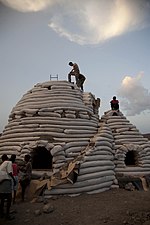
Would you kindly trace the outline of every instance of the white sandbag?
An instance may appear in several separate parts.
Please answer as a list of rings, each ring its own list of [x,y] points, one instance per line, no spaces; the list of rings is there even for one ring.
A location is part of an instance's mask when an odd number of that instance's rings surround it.
[[[21,152],[21,154],[30,154],[30,150],[26,149],[22,149]]]
[[[91,155],[96,156],[100,156],[98,155],[103,156],[108,155],[112,156],[112,149],[110,152],[103,150],[94,150],[89,152],[88,152],[84,155],[89,156],[93,156]]]
[[[115,143],[118,144],[124,144],[122,145],[130,144],[131,143],[135,145],[139,145],[144,143],[144,141],[137,141],[133,140],[135,141],[131,140],[125,140],[121,141],[123,140],[119,141],[121,140],[118,141],[117,139]]]
[[[26,142],[39,140],[39,137],[33,137],[27,136],[29,137],[21,137],[23,138],[19,137],[18,138],[16,137],[11,138],[13,137],[10,138],[10,137],[5,138],[5,142],[7,143],[8,142],[18,142],[18,144],[21,144],[22,142]]]
[[[117,168],[115,168],[115,172],[121,171],[122,172],[140,172],[144,171],[142,172],[150,170],[148,169],[150,168],[145,168],[136,166],[137,167],[126,167],[121,169],[121,170]]]
[[[148,142],[141,144],[141,147],[144,149],[148,147],[150,147],[150,143]]]
[[[112,148],[110,146],[104,145],[97,145],[96,144],[95,151],[106,151],[109,152],[107,153],[112,152]]]
[[[52,85],[51,88],[51,90],[56,89],[60,89],[58,90],[64,89],[62,90],[67,89],[72,89],[71,86],[64,86]]]
[[[89,141],[89,139],[86,140],[82,138],[74,141],[71,141],[67,143],[66,144],[64,149],[68,149],[72,147],[83,147],[88,145]]]
[[[8,157],[12,155],[13,154],[18,155],[18,152],[15,150],[6,150],[1,152],[0,151],[1,155],[6,154]]]
[[[109,143],[111,142],[101,140],[100,142],[99,140],[95,142],[95,145],[98,146],[107,146],[111,148],[112,148],[112,143]]]
[[[69,152],[71,153],[67,153],[67,157],[74,157],[74,158],[80,155],[79,152]]]
[[[126,131],[119,133],[122,135],[139,135],[143,137],[143,136],[138,130],[134,131],[130,130],[131,131]]]
[[[130,176],[140,176],[149,175],[149,171],[140,171],[134,172],[136,171],[128,172],[130,171],[126,172],[122,172],[121,170],[121,174],[123,175]]]
[[[113,162],[106,160],[102,160],[104,161],[98,161],[84,162],[81,164],[80,168],[84,168],[98,166],[109,166],[110,165],[111,166],[112,165],[113,167],[114,163]]]
[[[63,151],[63,149],[61,145],[57,145],[53,147],[50,152],[52,156],[54,156],[59,152]]]
[[[86,130],[90,130],[94,132],[92,133],[96,133],[97,132],[97,128],[96,127],[86,126],[77,126],[79,125],[75,126],[70,125],[72,124],[65,125],[51,124],[52,125],[48,124],[40,124],[39,127],[42,128],[55,128],[66,129],[70,129],[71,128],[73,130],[83,130],[81,129]]]
[[[71,152],[72,153],[73,152],[77,152],[77,153],[81,152],[81,150],[85,149],[86,146],[77,146],[75,147],[71,147],[67,149],[65,149],[66,154],[67,154]]]
[[[116,133],[122,133],[128,131],[130,131],[130,127],[122,127],[120,128],[116,128]]]
[[[89,115],[84,115],[80,113],[79,116],[79,118],[84,119],[88,119],[86,120],[90,119]]]
[[[108,120],[107,122],[110,128],[112,128],[117,126],[120,127],[118,126],[124,127],[129,126],[133,125],[132,126],[134,125],[130,123],[126,121],[127,122],[117,121],[119,122],[108,123]]]
[[[93,173],[96,172],[103,172],[111,170],[114,171],[115,165],[113,164],[114,165],[110,165],[104,166],[106,165],[102,166],[98,166],[92,167],[81,168],[80,171],[80,175]]]
[[[69,183],[61,184],[60,185],[55,187],[57,189],[61,189],[59,188],[65,189],[67,188],[68,190],[68,187],[71,189],[79,188],[84,187],[85,187],[85,188],[89,186],[94,185],[101,183],[106,183],[104,182],[112,181],[112,184],[114,179],[115,179],[114,175],[109,175],[111,176],[106,176],[93,179],[86,180],[84,181],[80,181],[79,183],[78,179],[74,184],[70,185]]]
[[[50,124],[63,125],[67,125],[67,127],[70,123],[72,126],[89,126],[98,128],[97,127],[97,123],[93,121],[90,120],[86,121],[88,120],[78,118],[78,119],[61,118],[56,118],[58,117],[54,118],[44,117],[36,118],[38,117],[33,117],[31,118],[22,118],[21,124],[23,125],[26,124],[32,124],[30,123],[36,124],[34,123],[43,124],[48,124],[52,125]]]
[[[113,141],[114,140],[106,137],[97,136],[96,138],[96,142],[108,142],[112,143]]]
[[[89,186],[78,188],[68,189],[70,188],[66,189],[57,189],[45,190],[44,195],[45,197],[49,195],[58,194],[74,194],[79,193],[90,192],[96,190],[98,190],[110,187],[112,183],[112,181],[108,181],[108,182],[101,183]]]
[[[57,163],[53,164],[53,168],[56,169],[61,168],[64,164],[64,162],[60,162],[62,163]]]
[[[149,168],[150,170],[150,166],[149,161],[146,165],[146,163],[142,165],[143,168],[146,169],[144,168]]]
[[[142,164],[145,165],[143,164],[148,164],[150,167],[150,161],[147,157],[147,159],[143,159],[142,157]]]
[[[143,155],[148,155],[146,154],[150,153],[150,147],[146,147],[148,148],[144,148],[143,150],[140,151],[142,152],[138,153],[142,156]]]
[[[86,162],[89,161],[105,160],[113,160],[114,158],[114,156],[112,155],[92,155],[88,156],[85,156],[84,159]]]
[[[121,122],[129,123],[130,121],[124,118],[112,118],[107,120],[107,124],[114,123],[119,123],[117,122],[121,123],[119,122],[123,123]]]
[[[57,113],[51,112],[38,112],[39,117],[40,116],[44,116],[55,117],[60,117],[61,119],[61,115]]]
[[[82,141],[80,142],[85,141],[89,141],[90,138],[83,138],[75,137],[77,138],[70,137],[64,138],[60,138],[56,137],[58,138],[54,137],[53,140],[58,142],[62,141],[67,143],[68,142]]]
[[[119,120],[126,119],[127,120],[125,116],[120,112],[122,114],[118,115],[114,116],[116,115],[112,115],[112,111],[110,111],[110,115],[108,115],[108,118],[114,120],[115,119]]]
[[[84,129],[80,130],[68,129],[65,129],[64,132],[66,134],[85,134],[86,137],[86,134],[93,134],[93,136],[95,132],[92,131],[94,130],[82,130]]]
[[[119,124],[121,125],[117,124],[115,125],[109,125],[111,129],[127,128],[125,127],[129,128],[127,129],[136,128],[134,125],[130,124],[121,124],[123,125]]]
[[[111,134],[107,133],[102,132],[104,133],[100,132],[98,132],[98,137],[99,135],[102,139],[103,137],[111,140],[113,140],[114,139],[112,134],[110,133]]]
[[[66,118],[76,118],[76,115],[71,114],[67,113],[65,115]]]
[[[88,180],[97,178],[106,176],[110,176],[113,175],[114,177],[114,171],[110,170],[108,171],[100,171],[87,174],[79,175],[78,178],[78,182]]]
[[[20,151],[21,147],[19,143],[17,142],[18,143],[14,142],[1,141],[0,144],[0,148],[1,148],[8,150],[8,148],[12,148],[11,149],[13,148],[17,150],[18,151]],[[1,144],[1,142],[2,142],[2,143]],[[1,150],[2,149],[0,149],[0,150]]]
[[[115,139],[119,140],[122,139],[129,139],[127,138],[132,139],[132,138],[135,139],[133,138],[137,139],[135,138],[139,139],[143,138],[143,136],[139,134],[137,135],[133,134],[129,135],[119,134],[121,135],[114,135]]]
[[[88,194],[97,194],[102,192],[107,191],[111,188],[109,187],[105,187],[103,188],[94,190],[86,192]],[[112,185],[111,186],[112,188]]]
[[[64,155],[56,155],[58,156],[53,156],[52,162],[53,160],[54,164],[56,162],[57,164],[59,160],[60,161],[62,162],[63,161],[64,162],[66,158]]]
[[[144,155],[142,156],[140,155],[142,161],[144,164],[144,160],[150,160],[150,154],[148,155]]]

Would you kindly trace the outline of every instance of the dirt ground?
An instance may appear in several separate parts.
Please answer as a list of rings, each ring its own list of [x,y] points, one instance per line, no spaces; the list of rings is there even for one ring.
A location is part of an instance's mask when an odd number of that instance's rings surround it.
[[[72,197],[68,196],[55,196],[48,200],[44,200],[40,197],[34,202],[18,202],[11,207],[12,215],[14,215],[16,219],[9,221],[4,220],[6,219],[0,219],[0,224],[17,225],[24,225],[22,224],[31,225],[92,225],[150,225],[150,190],[146,191],[140,191],[136,190],[132,191],[128,191],[124,189],[114,189],[109,191],[108,191],[97,194],[87,195],[89,194],[81,194],[81,195]]]

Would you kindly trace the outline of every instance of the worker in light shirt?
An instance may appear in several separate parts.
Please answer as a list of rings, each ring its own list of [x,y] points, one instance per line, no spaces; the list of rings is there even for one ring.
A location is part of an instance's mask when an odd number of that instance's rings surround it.
[[[7,220],[8,219],[13,219],[12,215],[11,217],[10,214],[10,210],[12,199],[12,180],[13,180],[15,186],[16,183],[15,178],[14,180],[13,173],[12,162],[10,161],[9,160],[7,155],[5,154],[3,154],[2,157],[2,164],[0,166],[0,201],[1,199],[0,206],[0,216],[1,218],[5,216]],[[7,201],[6,210],[6,214],[4,214],[4,203],[6,199]]]

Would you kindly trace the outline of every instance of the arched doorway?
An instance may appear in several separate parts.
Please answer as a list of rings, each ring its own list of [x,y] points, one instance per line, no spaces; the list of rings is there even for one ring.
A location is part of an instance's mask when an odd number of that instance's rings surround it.
[[[137,152],[135,151],[128,151],[126,154],[125,161],[125,165],[128,166],[137,166],[138,162],[137,159]]]
[[[32,158],[32,168],[35,169],[42,169],[40,170],[44,169],[42,170],[47,169],[52,169],[52,156],[48,150],[44,147],[37,147],[34,149],[33,150],[31,154]]]

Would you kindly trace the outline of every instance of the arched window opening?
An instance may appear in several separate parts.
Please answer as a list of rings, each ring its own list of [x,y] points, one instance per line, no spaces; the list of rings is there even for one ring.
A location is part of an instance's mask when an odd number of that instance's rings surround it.
[[[48,150],[44,147],[38,147],[34,149],[31,155],[32,155],[32,165],[33,169],[42,169],[40,170],[44,169],[42,170],[47,169],[52,169],[52,156]]]
[[[128,151],[125,158],[125,162],[126,166],[137,166],[138,162],[137,157],[137,153],[134,151]]]
[[[111,115],[113,116],[117,116],[119,115],[115,112]]]

